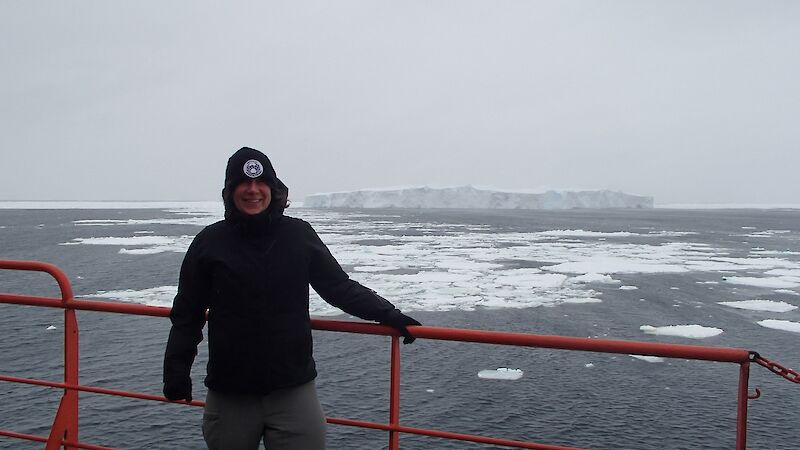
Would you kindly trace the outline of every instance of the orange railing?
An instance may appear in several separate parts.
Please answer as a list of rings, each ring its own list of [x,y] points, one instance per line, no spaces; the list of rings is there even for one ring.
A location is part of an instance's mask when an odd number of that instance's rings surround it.
[[[76,311],[95,311],[150,316],[168,317],[170,308],[109,302],[75,299],[68,278],[58,267],[46,263],[31,261],[0,261],[0,269],[46,272],[55,279],[61,289],[61,299],[56,298],[0,293],[0,303],[58,308],[64,309],[64,381],[60,382],[7,376],[0,374],[0,381],[52,387],[65,390],[48,436],[36,436],[0,429],[0,436],[45,443],[45,450],[54,450],[63,447],[69,449],[110,449],[106,447],[79,442],[78,438],[79,424],[78,391],[166,402],[163,396],[80,385],[78,362],[79,350]],[[418,339],[428,339],[608,353],[633,354],[733,363],[740,364],[737,409],[736,450],[746,449],[748,387],[750,362],[759,358],[755,353],[743,349],[555,336],[419,326],[412,329]],[[405,426],[400,424],[400,349],[397,333],[389,327],[367,323],[313,319],[313,329],[331,331],[391,336],[389,423],[380,423],[329,417],[328,423],[388,431],[389,437],[389,450],[399,450],[399,434],[406,433],[516,448],[562,450],[572,448],[537,443]],[[785,377],[799,383],[798,373],[771,362],[771,371],[777,366]],[[190,405],[203,406],[204,402],[192,401]]]

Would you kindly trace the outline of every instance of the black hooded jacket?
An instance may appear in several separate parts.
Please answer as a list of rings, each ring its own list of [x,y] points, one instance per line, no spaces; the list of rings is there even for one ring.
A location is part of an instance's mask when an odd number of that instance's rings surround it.
[[[191,366],[197,353],[197,346],[202,339],[207,309],[209,357],[205,382],[207,387],[219,392],[265,394],[275,389],[303,384],[316,377],[309,312],[309,284],[326,301],[348,313],[367,320],[387,322],[399,312],[392,304],[369,289],[349,278],[310,225],[306,221],[282,215],[284,203],[274,199],[286,197],[286,192],[275,193],[269,208],[256,216],[245,216],[233,207],[228,183],[224,192],[226,219],[204,228],[190,245],[181,268],[178,290],[170,316],[172,324],[164,360],[164,383],[188,381]]]

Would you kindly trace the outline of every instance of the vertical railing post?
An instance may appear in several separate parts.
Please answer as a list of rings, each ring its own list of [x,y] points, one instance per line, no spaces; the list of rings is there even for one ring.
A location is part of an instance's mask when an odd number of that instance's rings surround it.
[[[71,308],[75,301],[71,285],[63,272],[59,271],[55,276],[61,291],[64,308],[64,345],[65,349],[64,358],[64,384],[79,385],[79,333],[75,309]],[[65,415],[61,419],[65,429],[64,439],[74,442],[79,442],[79,427],[78,408],[79,392],[74,389],[66,388],[64,394],[64,408],[59,410],[59,414]],[[75,447],[67,446],[66,450],[75,450]]]
[[[737,422],[736,439],[736,450],[746,450],[748,401],[749,393],[749,374],[750,362],[744,362],[740,364],[740,371],[738,393]]]
[[[75,309],[65,309],[65,384],[79,385],[79,335]],[[67,388],[64,395],[65,401],[66,426],[65,439],[78,443],[78,407],[79,393],[77,390]],[[75,447],[67,447],[67,450],[73,450]]]
[[[400,355],[399,338],[396,336],[391,336],[391,359],[390,363],[391,367],[390,376],[390,392],[389,421],[391,426],[395,427],[399,426],[400,408]],[[399,432],[395,430],[389,430],[389,450],[399,450]]]

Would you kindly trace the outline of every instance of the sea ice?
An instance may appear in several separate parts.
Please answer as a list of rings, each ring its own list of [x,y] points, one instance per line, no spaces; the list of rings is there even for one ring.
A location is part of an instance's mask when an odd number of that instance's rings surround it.
[[[127,254],[151,254],[167,252],[185,253],[194,237],[185,235],[181,236],[172,236],[136,235],[128,237],[104,237],[76,238],[69,242],[62,243],[58,245],[97,245],[122,246],[118,253]],[[132,249],[126,247],[137,247]]]
[[[46,330],[55,330],[58,328],[53,325],[51,325],[47,327]]]
[[[729,283],[759,287],[781,289],[800,287],[800,281],[794,281],[791,279],[787,279],[783,277],[726,277],[725,281]]]
[[[726,249],[693,242],[662,242],[670,232],[647,230],[640,233],[628,231],[597,231],[578,229],[556,229],[533,232],[506,232],[486,233],[487,226],[448,223],[406,222],[400,214],[389,220],[379,220],[353,212],[341,213],[331,210],[293,209],[290,214],[312,223],[333,253],[354,279],[375,290],[405,310],[473,310],[477,308],[523,308],[560,305],[568,303],[596,303],[602,301],[594,283],[622,284],[615,274],[626,274],[626,281],[637,274],[702,273],[701,279],[712,280],[726,276],[732,281],[772,280],[770,286],[779,294],[798,295],[800,264],[784,255],[769,257],[731,257]],[[161,236],[135,232],[129,237],[102,237],[77,239],[63,245],[107,245],[116,252],[138,255],[166,252],[185,252],[193,236]],[[111,297],[164,306],[169,305],[175,293],[159,294],[145,291],[123,291]],[[311,292],[311,314],[328,315],[341,313]],[[130,221],[112,217],[95,223],[130,225]],[[208,220],[208,214],[204,211],[197,220]]]
[[[564,300],[563,299],[563,303],[574,304],[598,303],[602,303],[602,300],[592,297],[578,298],[572,297],[574,298],[568,298]]]
[[[593,273],[587,273],[582,275],[574,277],[569,281],[572,281],[582,283],[597,283],[616,284],[621,283],[621,281],[614,279],[610,276],[605,274]]]
[[[624,285],[619,287],[620,290],[636,290],[639,288],[636,286],[628,285]]]
[[[451,272],[433,271],[427,271],[414,274],[406,275],[393,275],[406,282],[416,282],[423,283],[438,282],[451,283],[459,281],[468,281],[474,279],[473,275],[455,273]]]
[[[484,379],[509,380],[518,380],[523,376],[524,372],[520,369],[514,369],[502,367],[496,369],[492,369],[482,370],[478,372],[478,377]]]
[[[651,363],[661,363],[665,361],[666,360],[662,357],[645,355],[638,355],[630,354],[632,355],[628,355],[633,358]]]
[[[747,300],[743,301],[717,302],[719,304],[735,308],[759,311],[777,312],[780,313],[791,311],[798,308],[798,307],[782,301],[760,300]]]
[[[123,290],[103,291],[99,291],[94,294],[88,295],[87,297],[116,299],[127,302],[139,303],[151,306],[162,306],[171,307],[177,291],[177,286],[161,286],[140,290],[133,290],[129,289]]]
[[[218,221],[222,217],[210,216],[193,216],[186,218],[165,218],[143,219],[127,219],[123,220],[115,219],[94,219],[76,220],[72,222],[78,226],[107,226],[130,225],[183,225],[206,226]]]
[[[355,271],[364,272],[383,272],[395,270],[400,269],[400,266],[383,266],[377,265],[379,266],[357,266],[353,268]]]
[[[757,323],[762,326],[768,328],[799,333],[800,333],[800,323],[791,321],[781,320],[768,319],[766,320],[758,321]]]
[[[562,237],[629,237],[634,235],[634,233],[621,231],[613,232],[605,232],[589,231],[580,229],[574,230],[570,229],[564,230],[561,229],[557,230],[551,230],[535,233],[541,236]]]
[[[471,186],[441,187],[422,186],[418,187],[375,189],[369,189],[347,192],[319,193],[306,196],[304,206],[310,208],[469,208],[492,209],[560,209],[583,208],[653,208],[653,197],[638,196],[606,190],[590,191],[549,191],[540,193],[524,192],[514,192],[482,189]]]
[[[799,296],[800,296],[800,293],[797,292],[792,290],[786,289],[777,289],[773,292],[777,293],[784,294]]]
[[[722,329],[711,327],[706,327],[694,324],[692,325],[678,325],[655,327],[648,325],[640,326],[640,330],[647,334],[682,337],[694,339],[701,339],[715,336],[724,333]]]
[[[520,280],[521,285],[533,288],[556,288],[562,285],[568,277],[562,274],[554,274],[548,273],[546,274],[533,274],[528,276],[527,279]]]
[[[796,278],[794,279],[800,280],[800,269],[792,269],[780,268],[778,269],[774,269],[763,272],[767,275],[774,275],[778,276]]]

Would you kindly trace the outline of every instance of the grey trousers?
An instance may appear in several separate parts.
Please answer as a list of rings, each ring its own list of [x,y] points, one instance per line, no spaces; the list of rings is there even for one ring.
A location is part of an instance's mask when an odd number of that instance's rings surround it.
[[[257,450],[261,441],[267,450],[324,450],[326,425],[325,417],[318,399],[314,381],[299,386],[277,390],[267,395],[224,394],[208,390],[202,425],[204,439],[210,450]]]

